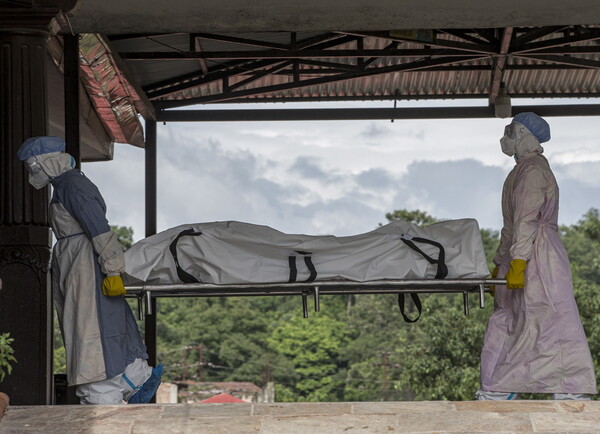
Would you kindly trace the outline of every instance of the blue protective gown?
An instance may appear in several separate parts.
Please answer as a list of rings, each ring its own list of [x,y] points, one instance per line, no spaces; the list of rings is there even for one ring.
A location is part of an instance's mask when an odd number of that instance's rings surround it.
[[[125,269],[122,249],[110,227],[105,216],[106,205],[97,187],[77,169],[72,169],[53,179],[52,184],[54,191],[50,206],[50,220],[52,229],[57,240],[53,250],[52,267],[52,278],[53,296],[59,319],[66,349],[67,377],[70,386],[100,381],[123,373],[126,366],[137,358],[147,359],[146,347],[143,343],[134,317],[124,297],[109,297],[102,295],[101,284],[106,274],[120,274]]]

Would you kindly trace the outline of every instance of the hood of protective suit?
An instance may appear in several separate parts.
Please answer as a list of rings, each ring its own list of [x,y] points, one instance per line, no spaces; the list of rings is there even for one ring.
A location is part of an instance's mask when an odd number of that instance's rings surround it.
[[[49,183],[53,179],[74,168],[76,163],[70,154],[62,152],[52,152],[50,153],[42,154],[31,157],[26,160],[26,163],[29,169],[29,181],[35,188],[40,189]]]
[[[543,148],[537,138],[531,133],[529,129],[522,124],[514,120],[510,125],[505,128],[505,134],[500,140],[502,152],[509,156],[514,156],[516,160],[527,154],[534,152],[543,153]]]

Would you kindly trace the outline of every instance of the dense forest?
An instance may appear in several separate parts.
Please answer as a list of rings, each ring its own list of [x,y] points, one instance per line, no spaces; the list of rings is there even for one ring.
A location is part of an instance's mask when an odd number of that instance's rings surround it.
[[[494,307],[490,295],[485,309],[472,308],[469,316],[464,315],[462,295],[422,295],[423,315],[418,322],[410,324],[403,321],[394,295],[352,295],[322,296],[320,312],[311,311],[309,318],[303,318],[300,297],[259,297],[158,299],[158,360],[165,365],[164,381],[249,381],[261,386],[274,381],[277,401],[472,400],[479,384],[479,357],[488,316]],[[560,227],[560,233],[570,256],[576,297],[596,368],[596,373],[600,381],[600,217],[597,209],[590,209],[577,224]],[[422,226],[437,220],[425,212],[400,210],[386,215],[387,220],[402,219]],[[482,229],[481,233],[489,262],[498,246],[498,231]],[[54,372],[64,371],[64,350],[57,335]],[[132,244],[131,228],[114,227],[125,247]],[[547,396],[524,396],[544,400]]]

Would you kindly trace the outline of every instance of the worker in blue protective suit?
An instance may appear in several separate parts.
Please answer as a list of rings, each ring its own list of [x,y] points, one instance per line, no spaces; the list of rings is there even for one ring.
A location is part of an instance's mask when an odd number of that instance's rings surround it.
[[[591,395],[597,393],[594,366],[574,296],[570,266],[566,250],[558,234],[559,189],[541,145],[550,139],[550,128],[546,121],[534,113],[527,112],[516,115],[510,125],[506,126],[501,142],[502,152],[516,160],[516,165],[506,178],[502,194],[503,225],[500,244],[494,259],[496,267],[491,275],[506,278],[506,286],[497,286],[494,295],[495,310],[489,319],[481,356],[481,385],[476,394],[477,400],[505,400],[518,399],[520,393],[550,393],[554,399],[589,400]]]
[[[162,364],[153,369],[146,361],[148,356],[133,315],[124,297],[125,289],[120,274],[124,269],[123,251],[105,216],[106,205],[96,186],[77,169],[73,158],[65,150],[65,142],[57,137],[42,136],[28,139],[21,145],[17,156],[24,162],[29,174],[29,181],[37,190],[51,183],[53,190],[49,213],[51,227],[57,240],[54,246],[51,266],[53,296],[65,345],[68,384],[77,386],[76,392],[82,404],[148,403],[160,384]]]

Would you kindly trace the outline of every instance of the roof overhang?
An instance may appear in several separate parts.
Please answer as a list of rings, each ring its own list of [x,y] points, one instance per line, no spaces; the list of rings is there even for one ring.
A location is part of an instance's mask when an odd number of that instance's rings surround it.
[[[75,33],[96,33],[113,34],[136,33],[156,34],[181,32],[186,33],[204,32],[213,33],[269,32],[276,31],[300,32],[325,31],[377,31],[385,29],[486,28],[545,26],[600,23],[600,2],[593,0],[399,0],[306,0],[299,2],[288,2],[276,0],[229,0],[225,1],[205,0],[174,0],[167,2],[159,0],[105,0],[82,2],[77,13],[71,20]]]

